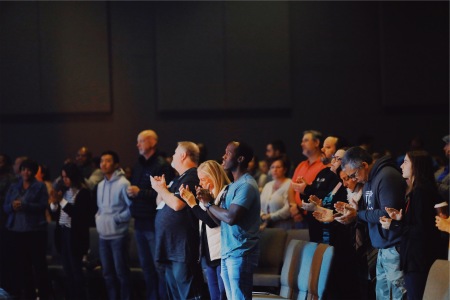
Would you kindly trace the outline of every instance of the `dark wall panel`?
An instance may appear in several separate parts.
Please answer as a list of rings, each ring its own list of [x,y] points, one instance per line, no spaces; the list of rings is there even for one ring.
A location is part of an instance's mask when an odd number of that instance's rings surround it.
[[[40,96],[39,55],[38,9],[38,3],[16,2],[0,2],[0,114],[10,113],[14,114],[25,113],[35,113],[41,111]]]
[[[224,98],[224,53],[223,24],[223,4],[219,2],[170,2],[168,3],[158,3],[156,10],[156,48],[158,99],[158,110],[162,112],[167,111],[178,111],[204,109],[216,109],[223,108]]]
[[[256,6],[250,2],[194,2],[157,4],[156,21],[156,48],[158,99],[158,110],[162,112],[199,109],[208,110],[277,109],[290,108],[289,39],[288,3],[261,2]],[[186,105],[187,98],[191,99]]]
[[[259,2],[257,6],[250,2],[226,2],[225,18],[226,60],[226,71],[227,108],[236,109],[285,109],[291,107],[290,90],[289,16],[288,9],[290,5],[286,2],[269,2]]]
[[[381,65],[383,84],[383,107],[402,107],[407,108],[413,106],[417,107],[434,106],[434,109],[448,109],[449,57],[448,37],[449,31],[448,2],[435,2],[429,5],[424,5],[420,2],[383,2],[380,16],[381,58]]]
[[[1,46],[0,58],[1,66],[1,114],[106,113],[111,112],[110,78],[108,36],[107,7],[104,2],[52,2],[20,3],[9,2],[2,5],[0,38]]]
[[[111,104],[109,74],[109,63],[107,8],[105,2],[40,2],[41,52],[42,80],[42,94],[43,112],[50,113],[88,113],[111,112]]]

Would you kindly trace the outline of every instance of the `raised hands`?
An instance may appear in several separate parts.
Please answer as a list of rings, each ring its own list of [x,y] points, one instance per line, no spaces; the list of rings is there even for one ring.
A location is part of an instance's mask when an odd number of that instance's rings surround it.
[[[301,194],[302,193],[303,193],[307,185],[307,184],[306,180],[302,177],[298,177],[296,180],[291,182],[291,187],[292,185],[293,190]]]
[[[165,178],[164,174],[161,176],[150,176],[150,181],[153,189],[158,193],[162,192],[160,191],[166,189],[167,189]]]
[[[210,202],[214,200],[214,198],[210,190],[210,186],[209,184],[205,187],[207,188],[201,188],[203,187],[196,186],[196,195],[198,200],[205,204]]]
[[[311,214],[320,222],[332,222],[334,219],[333,214],[333,210],[321,207],[317,207],[317,209]]]
[[[302,201],[302,208],[307,211],[313,211],[317,210],[317,207],[321,207],[322,205],[322,200],[317,197],[318,196],[312,195],[308,198],[309,202],[306,202]]]
[[[385,209],[391,219],[399,221],[402,219],[402,209],[399,211],[393,208],[391,208],[385,207]]]
[[[179,189],[180,195],[181,198],[186,201],[187,204],[191,207],[195,206],[197,203],[194,196],[187,185],[181,185]]]
[[[350,204],[343,202],[339,201],[333,205],[338,213],[342,214],[342,216],[335,216],[333,219],[342,224],[349,224],[355,221],[357,214],[357,210]]]

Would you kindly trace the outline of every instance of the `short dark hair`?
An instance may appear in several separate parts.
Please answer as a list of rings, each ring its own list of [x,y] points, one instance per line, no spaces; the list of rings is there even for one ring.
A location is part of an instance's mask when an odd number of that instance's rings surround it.
[[[20,170],[27,169],[28,169],[33,173],[31,174],[36,175],[37,172],[39,168],[39,166],[37,162],[31,159],[25,159],[20,165]]]
[[[351,169],[355,169],[361,167],[362,163],[365,162],[370,165],[373,161],[372,157],[371,156],[367,151],[362,148],[358,146],[357,147],[353,147],[347,150],[343,158],[342,157],[341,165],[344,170],[349,166]]]
[[[236,142],[238,145],[235,151],[236,151],[236,158],[238,158],[240,156],[244,157],[244,160],[241,162],[241,166],[243,169],[247,169],[249,163],[253,158],[254,154],[253,150],[249,145],[245,143],[240,141],[236,141]]]
[[[113,159],[114,164],[115,163],[119,163],[120,161],[119,157],[117,153],[111,150],[107,150],[107,151],[102,152],[100,157],[104,156],[105,155],[111,155]]]
[[[280,154],[285,154],[286,152],[286,147],[283,141],[279,140],[275,140],[271,142],[268,144],[272,145],[273,150],[275,151],[279,151]]]

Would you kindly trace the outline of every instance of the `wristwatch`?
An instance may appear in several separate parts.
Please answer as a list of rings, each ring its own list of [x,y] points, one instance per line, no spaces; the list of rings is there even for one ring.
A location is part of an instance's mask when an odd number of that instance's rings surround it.
[[[206,209],[210,209],[208,208],[213,205],[215,204],[211,202],[208,202],[205,206]]]

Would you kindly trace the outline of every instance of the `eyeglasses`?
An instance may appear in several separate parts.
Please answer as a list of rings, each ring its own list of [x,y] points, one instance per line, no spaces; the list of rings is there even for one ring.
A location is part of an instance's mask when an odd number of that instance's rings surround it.
[[[357,180],[356,179],[358,175],[359,169],[362,167],[358,167],[356,171],[352,174],[348,175],[348,178],[353,180]]]
[[[341,161],[342,159],[342,158],[338,156],[332,155],[331,158],[332,156],[332,160],[334,160]]]

